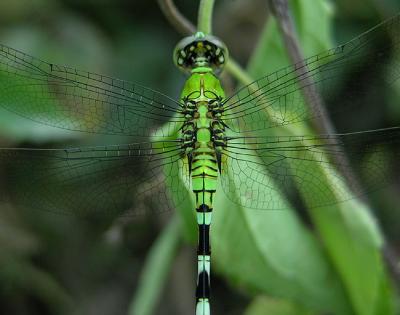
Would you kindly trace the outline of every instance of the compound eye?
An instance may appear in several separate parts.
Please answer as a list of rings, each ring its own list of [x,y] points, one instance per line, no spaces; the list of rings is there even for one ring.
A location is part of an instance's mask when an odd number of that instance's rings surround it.
[[[177,59],[177,63],[179,66],[183,66],[184,63],[184,59],[183,58],[179,58]]]
[[[185,59],[187,56],[186,52],[182,49],[177,52],[177,57],[176,61],[179,66],[183,66],[185,62]]]

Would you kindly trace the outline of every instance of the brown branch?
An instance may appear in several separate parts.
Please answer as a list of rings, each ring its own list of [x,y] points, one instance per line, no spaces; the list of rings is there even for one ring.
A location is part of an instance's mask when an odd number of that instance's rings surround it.
[[[172,0],[158,0],[159,5],[162,11],[169,22],[180,34],[185,36],[194,34],[196,32],[196,28],[187,18],[183,16],[177,8]]]
[[[299,77],[304,77],[303,81],[305,81],[303,92],[305,98],[313,117],[317,117],[322,119],[314,119],[313,123],[318,131],[318,132],[332,134],[335,132],[335,128],[330,120],[322,100],[313,83],[309,77],[305,76],[307,69],[304,59],[305,59],[301,51],[295,32],[295,28],[292,20],[289,15],[289,9],[287,0],[270,0],[270,7],[277,20],[287,52],[292,63],[299,66],[296,72]]]
[[[317,132],[321,134],[335,134],[336,131],[330,119],[322,99],[312,79],[307,74],[307,66],[304,60],[304,57],[297,39],[293,22],[289,14],[289,8],[287,0],[270,0],[270,7],[277,20],[287,52],[292,63],[296,65],[295,71],[298,78],[302,78],[303,84],[301,89],[312,118],[312,123]],[[338,169],[345,178],[350,188],[354,191],[360,191],[360,185],[354,173],[344,165],[349,165],[348,158],[342,154],[334,156],[335,163]],[[338,146],[339,144],[337,140],[333,138],[328,141],[333,145]]]

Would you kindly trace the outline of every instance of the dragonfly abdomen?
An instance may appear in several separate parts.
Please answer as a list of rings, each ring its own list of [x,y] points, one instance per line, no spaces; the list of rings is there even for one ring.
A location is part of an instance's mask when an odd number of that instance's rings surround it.
[[[200,142],[200,147],[193,150],[192,173],[192,183],[193,191],[196,197],[196,208],[198,228],[199,233],[197,254],[198,264],[198,278],[196,291],[197,305],[197,314],[207,314],[209,311],[210,287],[210,271],[211,249],[209,237],[213,206],[213,201],[216,190],[218,175],[219,174],[215,152],[212,148],[204,147]]]
[[[192,188],[196,198],[196,206],[198,229],[199,232],[197,253],[198,257],[198,277],[196,293],[197,303],[198,314],[207,313],[209,307],[210,291],[210,265],[211,249],[209,236],[213,206],[213,201],[216,190],[219,172],[216,152],[212,140],[211,120],[208,116],[208,103],[202,102],[198,107],[195,123],[196,128],[194,148],[191,154],[191,166]]]

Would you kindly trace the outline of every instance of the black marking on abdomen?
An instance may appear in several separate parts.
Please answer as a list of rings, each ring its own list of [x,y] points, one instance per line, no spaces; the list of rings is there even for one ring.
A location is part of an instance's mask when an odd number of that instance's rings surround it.
[[[199,224],[198,227],[199,234],[199,238],[197,254],[200,255],[205,255],[210,256],[211,254],[211,249],[210,245],[209,236],[210,226],[206,224]]]
[[[206,298],[209,299],[210,297],[210,287],[209,276],[207,272],[206,271],[202,271],[199,275],[198,278],[198,282],[196,290],[196,297],[198,302],[200,300],[198,299],[202,299]]]
[[[218,171],[218,169],[211,166],[210,166],[198,165],[200,166],[192,167],[192,171],[194,171],[202,167],[206,167],[206,168],[216,172]],[[200,175],[202,175],[201,173]]]
[[[212,212],[212,208],[211,208],[207,205],[206,204],[202,204],[199,206],[200,207],[195,210],[200,213],[205,213]]]
[[[194,190],[192,191],[196,194],[207,193],[213,194],[217,191],[215,190],[210,190],[202,189],[200,190]]]

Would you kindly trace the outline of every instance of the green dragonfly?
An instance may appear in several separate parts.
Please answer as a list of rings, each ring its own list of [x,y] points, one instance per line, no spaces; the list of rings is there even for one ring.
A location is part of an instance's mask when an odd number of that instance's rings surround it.
[[[400,19],[398,15],[345,44],[263,77],[240,89],[230,96],[226,96],[218,75],[228,60],[228,50],[218,38],[199,32],[182,40],[174,50],[174,59],[178,68],[186,72],[188,76],[179,98],[174,98],[140,85],[45,62],[0,44],[0,105],[2,109],[38,123],[71,131],[135,139],[127,143],[88,147],[0,148],[0,163],[5,166],[6,186],[1,198],[19,206],[53,212],[83,216],[97,215],[128,216],[172,210],[189,198],[193,198],[199,231],[196,315],[210,314],[210,229],[214,202],[219,194],[225,194],[231,201],[248,209],[265,210],[285,209],[288,203],[296,203],[295,191],[307,190],[306,207],[320,207],[358,197],[388,184],[392,176],[386,165],[388,148],[400,145],[400,126],[379,129],[320,134],[295,134],[296,126],[312,123],[323,115],[313,100],[318,95],[328,103],[333,101],[341,72],[349,68],[359,81],[352,85],[352,91],[331,113],[345,115],[347,110],[364,110],[360,95],[365,91],[362,78],[366,73],[375,79],[372,94],[380,97],[383,88],[393,86],[400,78],[400,62],[396,52],[400,47]],[[312,171],[316,165],[327,171],[330,181],[326,181]],[[374,179],[361,186],[355,178],[364,176]],[[277,192],[289,196],[285,203],[273,197]],[[389,152],[394,160],[400,157],[399,152]],[[310,94],[310,88],[318,92]]]

